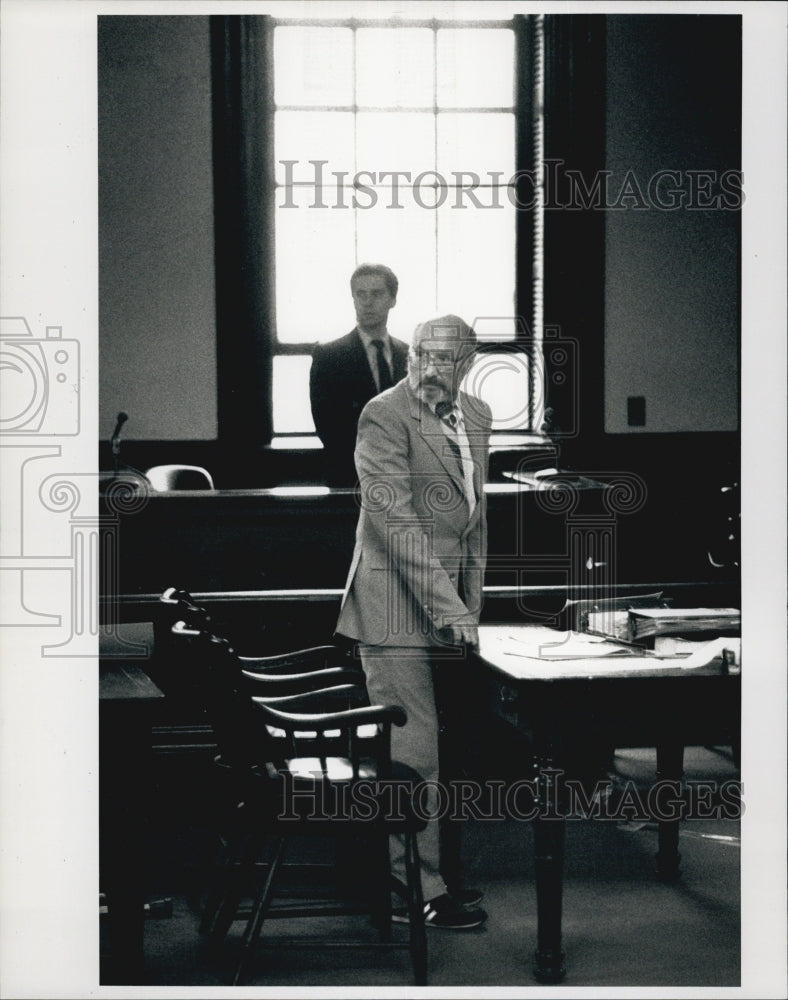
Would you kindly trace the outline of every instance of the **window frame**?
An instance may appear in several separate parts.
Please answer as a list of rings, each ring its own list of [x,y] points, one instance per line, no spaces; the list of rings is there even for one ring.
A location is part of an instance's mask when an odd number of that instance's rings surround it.
[[[382,27],[377,19],[293,19],[259,15],[212,15],[211,20],[211,48],[214,85],[214,180],[216,236],[219,445],[229,465],[263,448],[320,447],[315,436],[295,433],[273,434],[273,356],[310,355],[314,344],[279,342],[276,331],[274,216],[275,190],[273,28],[291,25]],[[523,202],[534,194],[523,178],[540,160],[533,112],[534,94],[541,68],[535,41],[541,34],[542,15],[516,15],[510,19],[470,20],[402,19],[396,27],[504,27],[514,31],[514,86],[515,164],[518,196]],[[540,438],[538,425],[544,395],[539,384],[541,339],[539,303],[540,268],[533,266],[540,253],[538,227],[532,211],[515,211],[515,340],[482,343],[481,351],[520,349],[530,356],[529,415],[532,427],[520,433],[523,442]]]

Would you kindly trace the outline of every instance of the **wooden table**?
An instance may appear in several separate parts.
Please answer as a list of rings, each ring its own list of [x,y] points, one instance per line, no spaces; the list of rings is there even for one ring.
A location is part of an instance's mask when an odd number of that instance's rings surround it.
[[[539,626],[484,626],[480,628],[480,647],[477,659],[488,675],[497,713],[530,738],[536,801],[533,820],[537,903],[537,944],[534,973],[539,982],[558,983],[565,975],[561,933],[563,869],[565,826],[557,783],[562,773],[556,765],[569,739],[576,740],[578,732],[606,739],[614,747],[656,747],[658,781],[681,782],[685,745],[727,745],[738,741],[740,716],[740,676],[729,672],[718,654],[706,665],[688,666],[689,661],[634,654],[570,658],[568,647],[557,645],[565,635]],[[679,818],[659,818],[657,873],[664,881],[679,877],[678,832]]]
[[[148,657],[145,649],[152,650],[153,628],[149,622],[121,626],[124,642],[115,635],[102,635],[100,639],[99,692],[100,866],[101,886],[108,903],[107,923],[109,955],[101,970],[101,983],[130,984],[144,982],[143,938],[147,872],[144,846],[150,789],[151,721],[154,707],[164,696],[142,668]],[[136,642],[144,648],[136,649],[128,643]]]

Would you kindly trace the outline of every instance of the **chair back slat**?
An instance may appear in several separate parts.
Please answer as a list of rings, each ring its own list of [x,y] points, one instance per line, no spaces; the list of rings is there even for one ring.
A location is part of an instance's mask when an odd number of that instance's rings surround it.
[[[367,782],[371,776],[388,781],[392,773],[390,746],[392,724],[403,725],[406,718],[402,708],[368,705],[361,673],[346,666],[313,669],[325,662],[319,659],[312,664],[313,673],[295,674],[249,670],[249,657],[239,657],[228,640],[211,632],[211,618],[188,591],[171,589],[162,595],[162,603],[170,612],[184,616],[170,628],[180,647],[175,674],[180,685],[204,712],[212,726],[222,764],[276,781],[284,773],[310,774],[327,795],[330,783],[340,776],[343,783]]]

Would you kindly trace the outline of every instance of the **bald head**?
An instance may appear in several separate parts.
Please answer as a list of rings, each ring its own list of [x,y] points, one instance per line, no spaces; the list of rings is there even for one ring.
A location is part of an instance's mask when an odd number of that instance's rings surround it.
[[[474,331],[460,316],[448,314],[424,322],[418,325],[414,333],[413,342],[415,346],[422,341],[429,340],[451,345],[457,349],[458,357],[473,353],[476,347],[476,336]]]
[[[476,348],[477,342],[474,330],[459,316],[449,314],[423,322],[416,327],[409,355],[409,383],[413,391],[425,402],[434,408],[437,403],[445,400],[452,401],[456,399],[460,384]]]

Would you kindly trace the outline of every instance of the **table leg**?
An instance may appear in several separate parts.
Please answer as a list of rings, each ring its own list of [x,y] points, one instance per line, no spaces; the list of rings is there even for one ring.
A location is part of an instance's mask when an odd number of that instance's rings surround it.
[[[111,953],[109,961],[102,965],[101,984],[139,984],[145,982],[143,943],[145,894],[141,882],[117,876],[107,888],[108,913],[106,920]]]
[[[100,778],[101,798],[101,882],[107,901],[107,933],[109,954],[102,963],[101,984],[139,984],[145,982],[143,943],[145,914],[146,884],[144,805],[148,791],[147,757],[150,753],[149,723],[134,716],[133,710],[102,713],[100,728],[101,738]]]
[[[663,817],[658,820],[657,876],[661,881],[670,882],[678,880],[680,876],[679,866],[680,858],[678,847],[680,819],[678,815],[674,818]],[[677,799],[681,793],[681,783],[683,775],[683,762],[684,746],[673,742],[667,742],[657,745],[657,782],[670,782],[675,784],[675,794],[672,798]]]
[[[557,794],[556,775],[550,756],[540,756],[537,760],[538,813],[533,823],[537,906],[537,949],[535,955],[534,976],[540,983],[559,983],[565,977],[564,956],[561,945],[563,863],[565,834],[565,822],[554,808]]]

